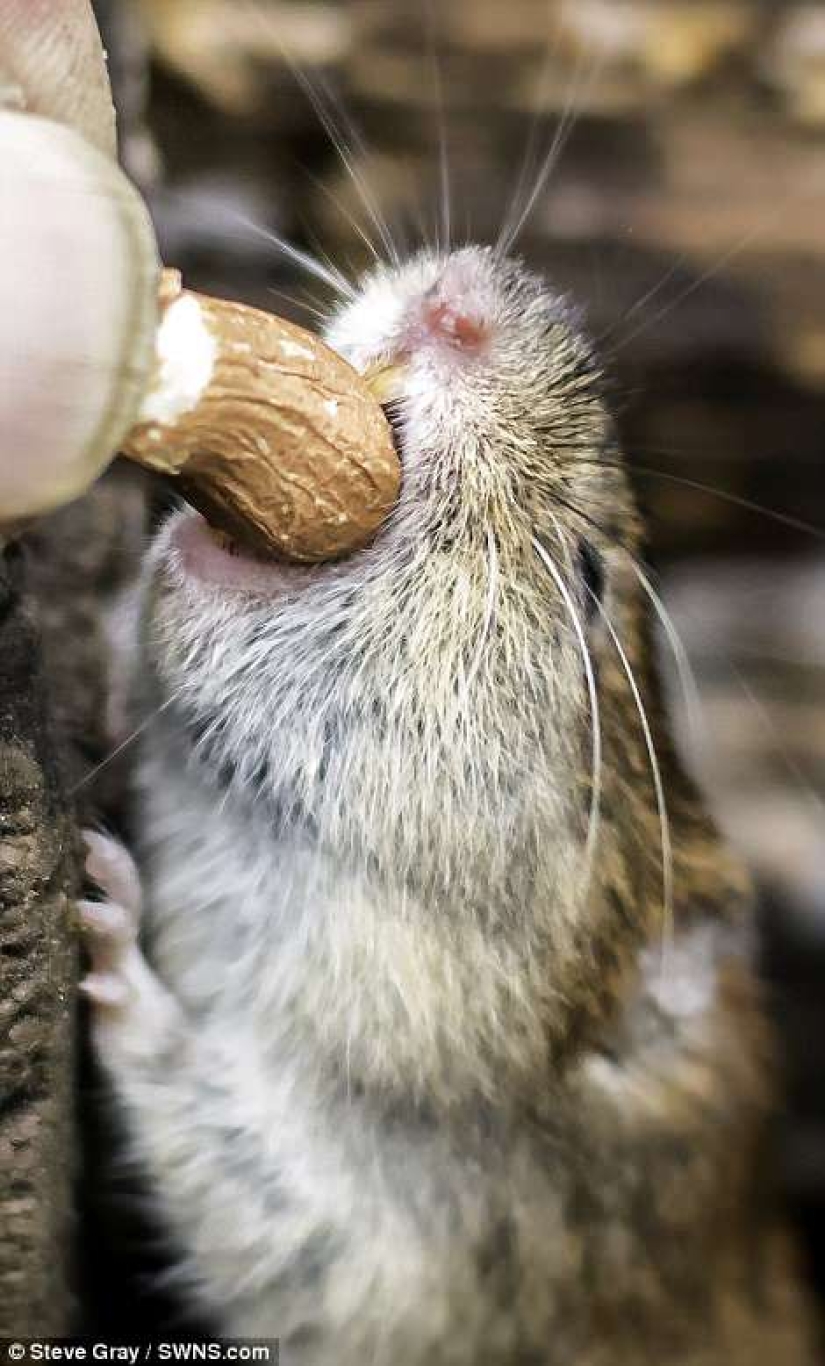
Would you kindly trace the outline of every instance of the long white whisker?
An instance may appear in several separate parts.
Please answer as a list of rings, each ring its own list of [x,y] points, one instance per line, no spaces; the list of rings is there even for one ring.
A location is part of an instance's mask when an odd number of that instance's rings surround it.
[[[701,287],[719,274],[730,262],[738,257],[754,241],[765,235],[767,227],[766,223],[761,223],[745,234],[659,311],[643,321],[629,333],[621,337],[618,343],[607,354],[613,357],[626,347],[631,341],[662,320],[675,309],[679,307]]]
[[[366,160],[370,150],[362,133],[351,113],[331,89],[329,83],[318,74],[314,87],[305,72],[300,72],[294,63],[289,66],[296,78],[303,77],[302,84],[317,113],[319,104],[324,104],[325,114],[328,123],[333,126],[326,130],[334,135],[343,147],[335,147],[340,156],[342,150],[348,152],[351,158],[353,150],[357,152]],[[356,183],[364,205],[371,217],[391,260],[398,262],[398,256],[386,217],[382,214],[377,200],[367,182],[361,177],[356,177]],[[351,175],[353,168],[347,167]],[[333,122],[336,116],[339,123]]]
[[[646,478],[654,477],[693,489],[759,515],[777,523],[825,542],[825,528],[787,514],[781,513],[762,504],[713,485],[671,472],[643,465],[631,460],[611,461],[602,457],[590,461],[576,449],[576,459],[581,465],[590,464],[602,468],[616,468],[641,475]],[[640,446],[636,448],[653,455],[668,457],[675,453],[680,453],[688,456],[694,454],[689,448]],[[561,443],[556,443],[558,450],[563,448]]]
[[[435,19],[432,0],[424,0],[424,10],[427,46],[434,100],[434,112],[437,126],[441,201],[441,249],[445,252],[451,251],[452,230],[451,198],[445,100],[435,33]]]
[[[264,25],[279,51],[282,59],[306,97],[324,129],[344,168],[350,177],[391,263],[399,264],[399,256],[387,224],[369,187],[355,165],[351,146],[346,141],[341,127],[337,125],[333,116],[334,101],[329,91],[320,80],[316,86],[295,62],[280,40],[273,17],[264,12],[257,0],[250,0],[252,11],[260,23]],[[340,111],[342,121],[346,122],[350,140],[359,152],[364,153],[363,140],[344,111]]]
[[[820,814],[825,812],[825,800],[813,786],[801,767],[788,751],[783,743],[777,726],[770,714],[769,708],[756,694],[741,671],[732,660],[728,658],[727,667],[740,686],[754,710],[764,729],[771,738],[774,749],[786,769],[799,785],[801,790]]]
[[[758,514],[770,519],[793,530],[800,531],[817,539],[825,541],[825,528],[816,525],[790,515],[778,512],[759,503],[711,485],[682,476],[632,463],[629,468],[645,476],[654,476],[695,489],[718,498],[733,505]]]
[[[381,258],[373,240],[338,196],[319,178],[307,172],[309,179],[315,186],[333,205],[367,248],[376,263],[380,263]]]
[[[681,267],[686,266],[687,258],[683,255],[679,255],[670,265],[661,277],[638,298],[618,320],[598,336],[595,340],[595,346],[599,349],[617,333],[620,328],[624,328],[630,319],[648,304],[655,296],[661,292]]]
[[[533,188],[515,223],[502,241],[497,244],[497,254],[506,255],[512,248],[528,219],[538,199],[543,192],[552,173],[563,151],[578,116],[577,100],[585,87],[591,84],[602,64],[593,58],[586,73],[584,57],[577,64],[566,100],[564,109],[548,151],[540,168]]]
[[[592,737],[591,798],[585,849],[584,872],[583,881],[585,888],[589,887],[592,876],[601,809],[602,771],[602,735],[600,709],[594,669],[584,630],[568,587],[558,569],[543,544],[535,537],[530,538],[537,554],[554,581],[564,602],[576,636],[582,660],[589,697]]]
[[[663,602],[636,560],[625,550],[635,572],[661,623],[672,652],[685,702],[688,725],[694,745],[698,747],[702,733],[702,709],[694,672],[690,663],[686,649],[672,619]]]
[[[306,311],[320,323],[324,323],[329,316],[327,311],[321,308],[319,304],[286,292],[278,290],[270,286],[266,286],[266,293],[271,296],[285,301]]]
[[[649,721],[632,667],[614,626],[598,597],[588,588],[589,593],[607,629],[626,675],[640,719],[650,764],[658,815],[662,860],[663,919],[663,940],[669,939],[673,929],[673,857],[669,818],[660,767]]]
[[[317,240],[314,237],[310,239],[310,245],[314,247],[315,251],[315,259],[325,266],[334,274],[339,273],[344,280],[354,276],[355,272],[351,258],[348,255],[344,260],[343,264],[347,267],[349,274],[347,275],[334,263],[328,252],[321,247]]]
[[[288,259],[348,299],[354,299],[356,295],[355,289],[339,271],[327,268],[314,257],[272,231],[263,227],[239,213],[233,212],[233,216],[239,224],[271,243]]]
[[[69,790],[68,795],[73,796],[96,778],[98,774],[140,737],[157,718],[163,712],[178,699],[182,689],[178,689],[147,717],[121,742],[102,760],[98,763],[73,786]]]
[[[511,208],[505,213],[494,249],[496,254],[503,254],[505,242],[509,240],[523,201],[529,173],[534,164],[537,139],[542,120],[547,111],[550,72],[552,67],[553,55],[552,49],[548,47],[545,53],[537,84],[537,97],[527,136],[516,183],[511,196]]]
[[[397,266],[400,262],[400,257],[385,219],[380,211],[376,200],[363,176],[357,168],[351,151],[336,128],[329,113],[304,75],[293,67],[294,75],[305,92],[340,159],[342,164],[352,180],[357,192],[385,250],[390,261]]]

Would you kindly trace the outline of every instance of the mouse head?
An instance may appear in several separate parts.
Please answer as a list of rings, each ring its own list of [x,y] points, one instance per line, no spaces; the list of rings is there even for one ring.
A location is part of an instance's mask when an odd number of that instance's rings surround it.
[[[345,306],[327,329],[326,339],[360,371],[372,377],[387,376],[387,407],[401,450],[408,501],[415,505],[419,531],[455,535],[465,521],[478,523],[479,505],[505,509],[521,535],[545,532],[554,495],[556,513],[567,521],[564,494],[596,523],[604,526],[607,537],[628,532],[629,504],[620,478],[614,480],[605,457],[613,454],[611,426],[602,398],[598,367],[575,310],[518,262],[500,259],[493,250],[469,247],[444,257],[425,252],[400,268],[379,267],[368,278],[355,301]]]
[[[616,825],[598,821],[610,783],[623,784],[622,766],[646,773],[645,738],[612,633],[617,636],[643,696],[648,687],[634,556],[636,520],[614,447],[596,365],[573,311],[534,274],[486,249],[468,248],[443,258],[425,252],[400,268],[378,268],[330,324],[326,339],[364,373],[392,377],[388,406],[403,465],[402,497],[373,544],[338,564],[304,567],[264,565],[216,545],[196,514],[180,513],[161,535],[153,555],[149,643],[161,689],[189,734],[196,761],[256,808],[276,836],[293,827],[377,880],[387,879],[430,908],[458,902],[462,914],[500,915],[542,896],[558,903],[557,961],[582,952],[579,918],[606,916],[607,901],[591,897],[595,879],[618,876],[622,840]],[[641,812],[623,808],[655,855],[657,824],[652,787],[639,781]]]
[[[480,1074],[494,1056],[501,1012],[527,1012],[516,1030],[535,1064],[551,1035],[558,1040],[609,1010],[638,941],[667,918],[674,821],[661,807],[664,769],[669,797],[678,775],[658,713],[636,550],[636,518],[614,445],[596,364],[572,310],[533,273],[484,249],[465,249],[444,258],[425,253],[398,269],[379,268],[332,321],[326,337],[360,370],[392,381],[388,404],[403,467],[401,501],[372,544],[339,563],[308,567],[262,564],[219,546],[196,513],[176,514],[159,536],[148,565],[146,650],[169,746],[184,741],[182,758],[222,811],[241,813],[233,828],[263,844],[262,866],[284,849],[310,851],[300,877],[331,876],[362,902],[395,909],[392,925],[410,927],[409,951],[416,963],[424,920],[444,936],[494,937],[500,961],[510,963],[498,994],[478,1003],[475,1065]],[[453,1024],[465,1042],[475,987],[458,981]],[[445,1026],[436,992],[428,1027],[434,1050]]]
[[[493,250],[470,247],[442,256],[425,251],[400,267],[378,266],[326,328],[326,340],[368,378],[385,404],[403,464],[403,486],[399,506],[371,547],[340,564],[310,570],[257,563],[233,547],[217,545],[198,523],[183,528],[183,567],[214,589],[278,599],[311,584],[336,583],[379,571],[388,556],[416,555],[455,546],[487,552],[492,541],[504,562],[536,562],[536,537],[550,554],[576,558],[583,587],[601,597],[616,544],[632,551],[638,537],[632,505],[616,455],[611,424],[602,396],[599,371],[575,310],[518,262],[501,259]],[[585,590],[582,605],[588,614],[595,605]]]

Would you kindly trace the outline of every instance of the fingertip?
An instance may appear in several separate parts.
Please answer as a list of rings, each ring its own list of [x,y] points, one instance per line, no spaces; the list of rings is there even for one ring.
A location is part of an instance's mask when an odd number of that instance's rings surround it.
[[[135,417],[154,365],[159,260],[153,228],[143,201],[116,165],[72,130],[42,118],[0,111],[0,189],[4,218],[0,276],[0,517],[5,524],[48,511],[81,494],[109,463]]]

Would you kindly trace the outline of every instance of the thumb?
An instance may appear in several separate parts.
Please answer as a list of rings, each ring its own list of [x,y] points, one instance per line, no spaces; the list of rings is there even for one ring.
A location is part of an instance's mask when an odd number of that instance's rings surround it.
[[[134,419],[153,364],[159,263],[153,230],[144,203],[114,162],[73,130],[39,116],[0,111],[0,431],[0,523],[9,523],[51,508],[79,494],[106,465]]]
[[[103,49],[89,0],[2,0],[0,7],[0,103],[9,108],[39,114],[71,126],[101,150],[115,156],[115,118]]]

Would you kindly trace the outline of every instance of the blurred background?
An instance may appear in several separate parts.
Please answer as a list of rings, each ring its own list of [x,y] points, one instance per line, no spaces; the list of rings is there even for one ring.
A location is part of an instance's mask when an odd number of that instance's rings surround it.
[[[369,238],[381,253],[381,218],[402,252],[443,230],[442,161],[449,165],[452,237],[491,241],[534,198],[517,249],[585,307],[588,329],[599,340],[638,497],[647,515],[650,560],[697,679],[701,707],[689,726],[680,689],[672,697],[687,754],[730,837],[747,856],[762,890],[766,971],[783,1034],[790,1117],[784,1136],[785,1176],[821,1276],[825,1258],[825,479],[825,4],[734,0],[97,0],[119,115],[123,163],[150,199],[166,261],[181,268],[190,286],[260,304],[313,326],[314,309],[330,304],[321,283],[295,266],[272,234],[351,273],[370,264]]]

